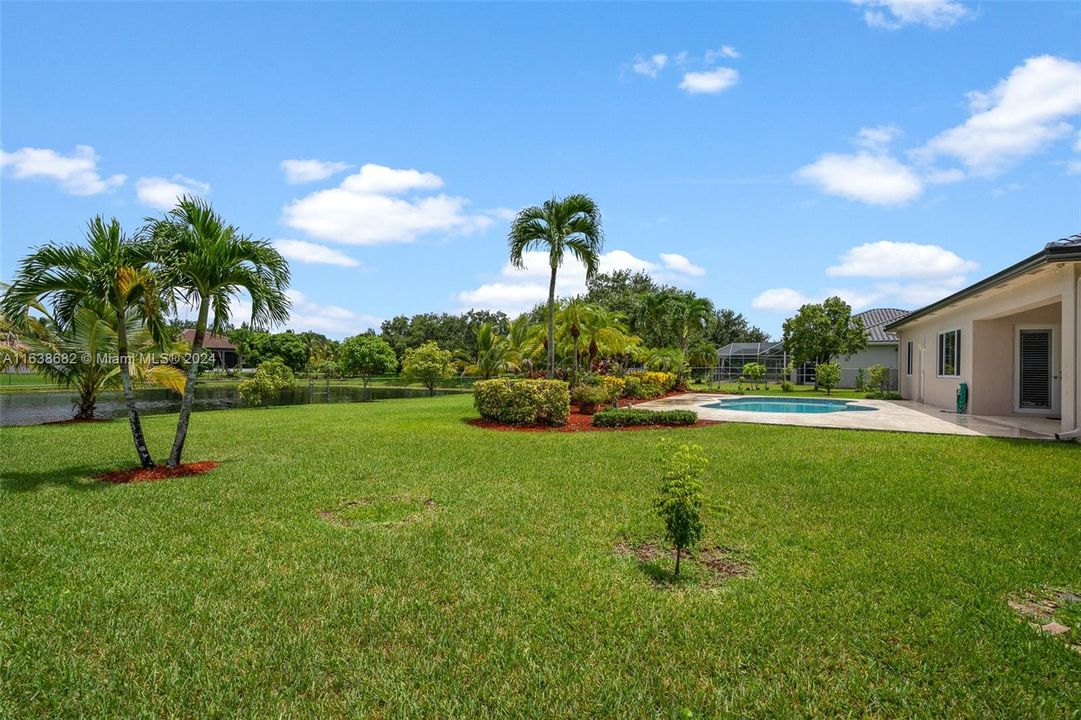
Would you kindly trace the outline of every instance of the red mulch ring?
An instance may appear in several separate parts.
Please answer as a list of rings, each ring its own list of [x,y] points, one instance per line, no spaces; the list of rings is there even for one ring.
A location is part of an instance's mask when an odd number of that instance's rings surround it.
[[[135,468],[108,472],[95,476],[96,480],[119,484],[138,482],[147,482],[207,473],[218,467],[220,463],[216,461],[204,461],[194,463],[182,464],[173,469],[165,466],[158,466],[151,468]]]
[[[40,423],[43,425],[65,425],[89,423],[111,422],[111,419],[107,418],[96,418],[81,419],[75,418]]]
[[[668,426],[631,426],[614,428],[610,427],[593,427],[592,422],[592,415],[586,415],[572,411],[566,425],[562,426],[534,425],[518,426],[498,423],[481,419],[472,419],[465,421],[471,425],[487,429],[507,431],[536,432],[542,432],[546,431],[557,432],[617,431],[625,431],[698,427],[719,424],[714,421],[700,419],[692,425]]]

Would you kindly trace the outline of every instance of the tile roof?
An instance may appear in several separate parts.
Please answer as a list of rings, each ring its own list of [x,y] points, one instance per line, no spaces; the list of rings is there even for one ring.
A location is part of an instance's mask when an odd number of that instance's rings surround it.
[[[854,315],[862,320],[867,332],[869,344],[879,344],[898,343],[898,338],[896,334],[885,330],[885,325],[894,322],[908,315],[910,311],[894,308],[873,308]]]
[[[207,349],[236,350],[235,345],[229,341],[227,337],[208,332],[204,336],[204,342],[203,346]],[[191,344],[194,339],[195,331],[193,328],[182,331],[181,336],[184,342]]]

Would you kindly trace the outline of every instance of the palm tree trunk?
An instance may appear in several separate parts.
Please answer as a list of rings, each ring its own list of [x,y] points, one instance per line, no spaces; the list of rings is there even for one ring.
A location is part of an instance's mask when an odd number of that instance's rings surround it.
[[[557,269],[554,265],[551,270],[548,305],[548,335],[547,360],[548,364],[547,373],[549,379],[553,379],[555,375],[555,353],[554,332],[555,324],[554,320],[555,312],[555,293]]]
[[[124,316],[123,312],[118,311],[117,335],[118,355],[122,385],[133,439],[142,468],[152,468],[155,464],[148,449],[137,408],[135,395],[130,373],[130,357],[128,349]]]
[[[575,338],[574,345],[574,385],[577,385],[578,381],[579,369],[579,342],[578,338]]]
[[[209,298],[202,296],[199,314],[192,343],[188,372],[173,446],[167,464],[171,468],[175,468],[180,464],[193,405],[199,359],[204,341],[209,312]]]

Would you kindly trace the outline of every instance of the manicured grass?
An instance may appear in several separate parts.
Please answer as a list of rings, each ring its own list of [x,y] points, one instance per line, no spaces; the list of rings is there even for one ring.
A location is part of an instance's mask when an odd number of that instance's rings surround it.
[[[0,429],[0,715],[14,717],[335,717],[672,717],[688,709],[697,717],[1073,717],[1081,706],[1081,655],[1027,627],[1005,603],[1010,592],[1041,586],[1081,588],[1081,447],[1050,443],[739,424],[609,433],[524,433],[487,431],[462,422],[475,415],[469,395],[428,399],[196,413],[188,443],[188,459],[224,462],[210,474],[154,483],[109,486],[88,477],[130,465],[134,457],[126,423]],[[705,483],[708,535],[703,545],[725,545],[753,566],[753,575],[707,589],[665,582],[669,559],[654,567],[613,551],[660,535],[650,504],[658,479],[655,444],[662,436],[699,443],[713,459]],[[171,440],[172,416],[145,418],[151,446],[160,454]]]

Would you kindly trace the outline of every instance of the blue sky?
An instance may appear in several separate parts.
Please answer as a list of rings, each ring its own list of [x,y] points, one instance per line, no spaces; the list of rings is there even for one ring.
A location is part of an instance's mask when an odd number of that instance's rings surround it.
[[[603,208],[607,240],[604,268],[634,267],[735,309],[774,334],[798,303],[838,292],[856,307],[917,307],[1035,251],[1045,242],[1081,230],[1081,16],[1077,3],[967,3],[956,0],[866,0],[854,3],[670,4],[103,4],[9,3],[2,4],[0,279],[10,280],[16,262],[30,247],[50,241],[78,241],[91,215],[117,216],[131,231],[182,191],[201,193],[242,230],[277,241],[293,264],[294,327],[343,337],[397,314],[485,307],[519,311],[545,296],[543,266],[516,273],[506,268],[505,234],[513,211],[560,193],[589,192]],[[569,294],[581,288],[581,271],[567,267],[559,290]]]

